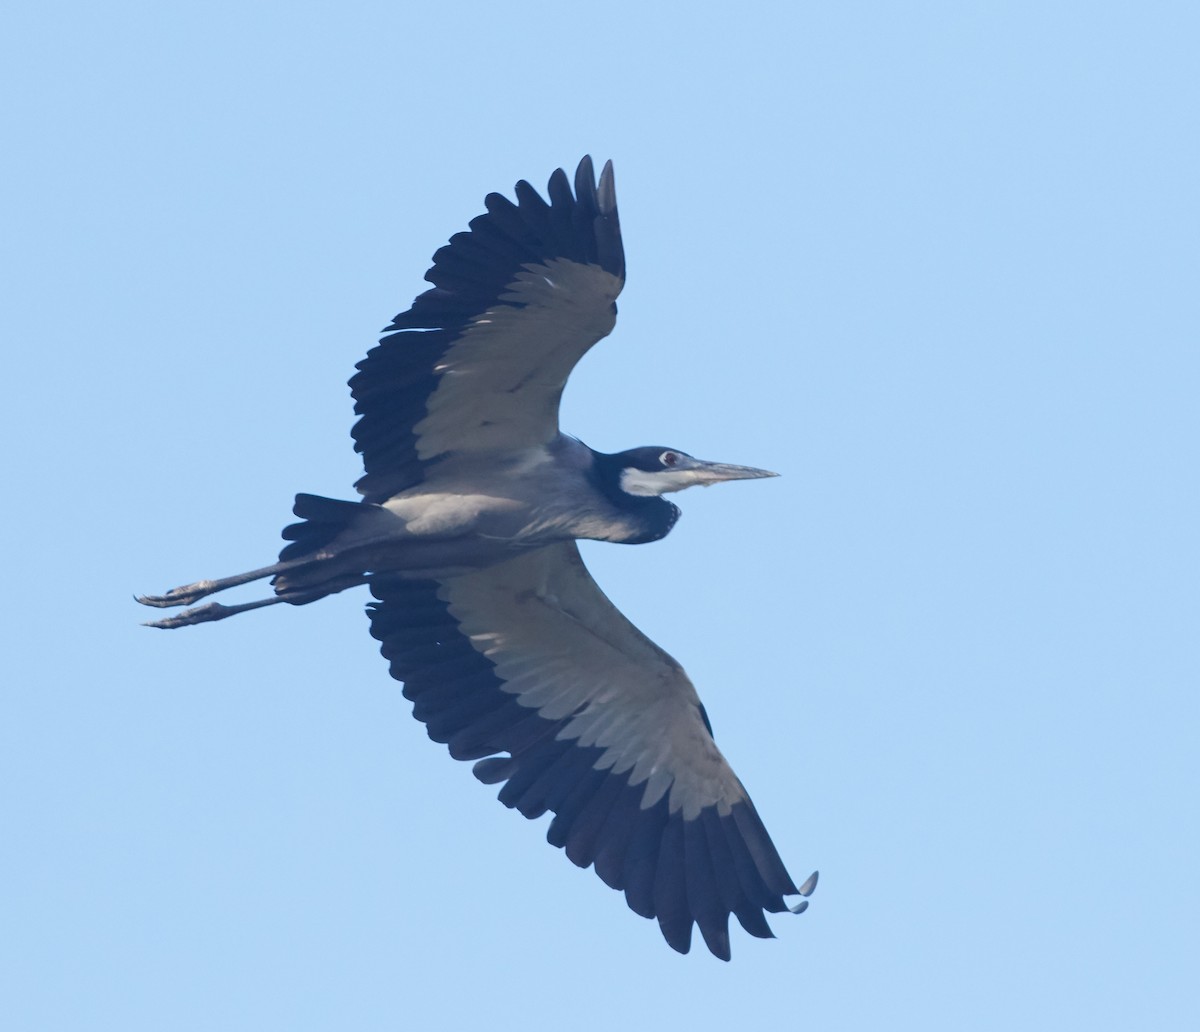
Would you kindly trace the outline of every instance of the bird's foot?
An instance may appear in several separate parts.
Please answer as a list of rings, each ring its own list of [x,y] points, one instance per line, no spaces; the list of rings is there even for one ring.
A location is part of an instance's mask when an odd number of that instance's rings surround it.
[[[202,580],[191,584],[175,588],[162,595],[149,595],[137,596],[136,600],[141,604],[158,608],[166,608],[190,604],[211,593],[217,588],[213,580]]]
[[[180,613],[161,620],[146,622],[144,626],[169,629],[222,619],[240,610],[240,607],[230,607],[217,603],[211,603],[192,609],[187,609]],[[181,604],[172,602],[167,604]]]

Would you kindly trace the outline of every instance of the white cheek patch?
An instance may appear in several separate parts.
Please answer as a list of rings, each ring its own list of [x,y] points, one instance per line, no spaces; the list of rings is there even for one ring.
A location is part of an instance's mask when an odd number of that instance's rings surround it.
[[[660,495],[681,490],[702,482],[704,477],[697,470],[679,469],[667,469],[649,472],[635,468],[627,468],[621,471],[620,487],[627,494],[644,497]]]

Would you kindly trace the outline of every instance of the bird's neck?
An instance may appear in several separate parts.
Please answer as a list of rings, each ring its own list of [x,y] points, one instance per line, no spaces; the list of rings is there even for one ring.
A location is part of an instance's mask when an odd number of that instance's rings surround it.
[[[622,489],[620,484],[622,465],[619,456],[593,452],[593,463],[589,478],[622,515],[629,529],[628,535],[615,540],[619,543],[639,544],[659,540],[668,534],[681,514],[676,505],[657,495],[632,495]]]

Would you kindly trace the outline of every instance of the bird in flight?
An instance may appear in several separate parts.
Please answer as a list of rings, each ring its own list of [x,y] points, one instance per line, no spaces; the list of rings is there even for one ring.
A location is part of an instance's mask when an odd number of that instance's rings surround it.
[[[730,959],[729,915],[754,937],[773,937],[763,912],[803,911],[806,898],[789,908],[784,896],[811,894],[817,874],[796,888],[746,791],[717,747],[703,705],[682,667],[619,612],[590,577],[575,542],[581,538],[636,545],[661,539],[672,529],[680,510],[663,496],[688,487],[776,475],[753,467],[703,461],[671,446],[640,447],[612,454],[597,452],[559,430],[559,400],[572,368],[614,325],[625,269],[611,161],[596,180],[591,158],[582,159],[571,183],[561,168],[549,178],[546,202],[525,180],[515,184],[516,203],[492,192],[485,211],[435,253],[427,290],[395,319],[349,380],[358,420],[351,432],[364,465],[356,502],[299,494],[278,562],[258,569],[137,598],[154,608],[188,606],[214,593],[269,576],[275,593],[237,606],[209,603],[148,624],[176,629],[279,603],[304,604],[361,584],[370,588],[370,630],[428,734],[488,784],[502,784],[498,799],[531,819],[552,812],[547,838],[581,868],[589,866],[641,916],[656,919],[669,946],[688,953],[695,924],[713,955]]]

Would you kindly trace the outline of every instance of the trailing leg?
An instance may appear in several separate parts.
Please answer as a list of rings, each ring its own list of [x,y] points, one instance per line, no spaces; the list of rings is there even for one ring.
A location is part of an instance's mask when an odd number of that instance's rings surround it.
[[[213,580],[202,580],[173,589],[161,595],[143,595],[136,599],[142,604],[158,608],[187,606],[209,595],[271,576],[280,600],[298,604],[364,581],[355,577],[348,579],[344,568],[337,574],[326,573],[320,565],[335,556],[337,550],[330,547],[337,536],[361,517],[367,507],[358,502],[339,501],[308,494],[298,494],[292,511],[303,520],[284,529],[283,536],[289,542],[281,552],[279,561],[261,568]],[[236,607],[216,607],[225,611],[222,616],[206,616],[188,621],[193,623],[222,618],[242,609]],[[296,573],[295,579],[289,580],[287,573]],[[346,581],[338,586],[331,586],[334,581]],[[154,625],[167,625],[164,620]]]
[[[146,622],[143,626],[171,629],[200,623],[220,620],[239,613],[286,601],[288,600],[280,595],[234,606],[228,606],[218,603],[209,603],[194,609],[190,609],[161,620]]]
[[[270,576],[276,576],[300,564],[305,560],[289,560],[275,563],[265,567],[243,573],[217,579],[199,581],[172,589],[162,595],[145,595],[137,597],[137,601],[145,605],[160,608],[166,608],[183,605],[189,605],[208,595]]]

